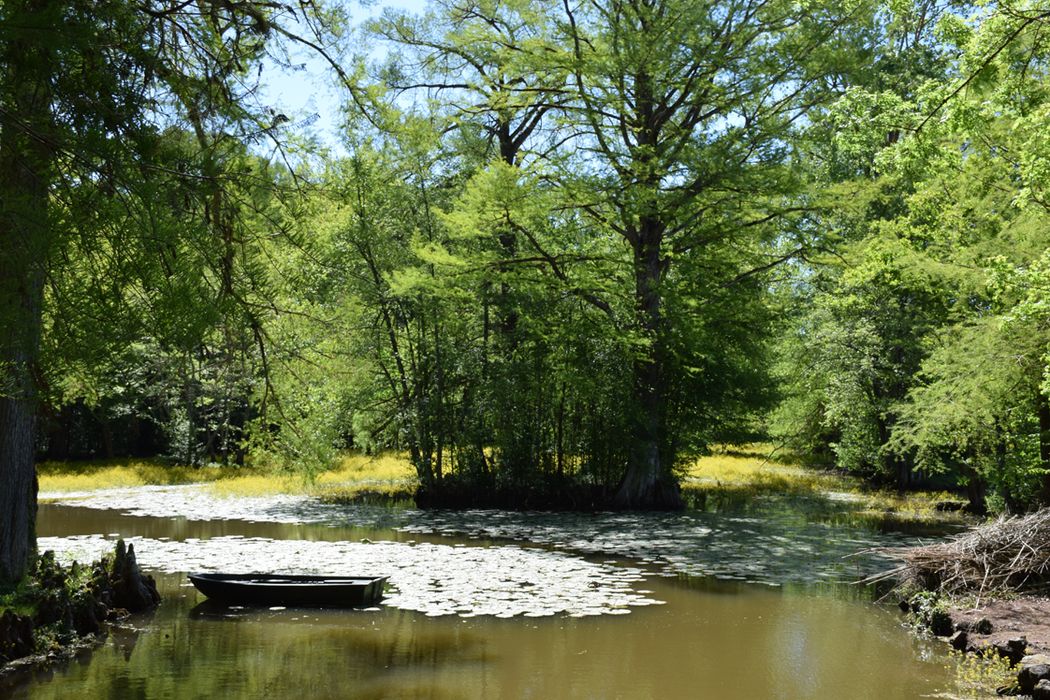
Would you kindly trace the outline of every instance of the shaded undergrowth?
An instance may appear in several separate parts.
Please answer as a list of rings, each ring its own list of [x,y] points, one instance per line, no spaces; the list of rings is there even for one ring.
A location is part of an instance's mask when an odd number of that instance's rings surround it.
[[[74,642],[77,638],[98,633],[106,612],[99,603],[99,592],[108,586],[108,574],[103,563],[87,566],[74,563],[67,567],[57,564],[53,552],[47,552],[35,559],[29,574],[16,586],[0,594],[0,665],[33,654],[45,654],[56,651]]]

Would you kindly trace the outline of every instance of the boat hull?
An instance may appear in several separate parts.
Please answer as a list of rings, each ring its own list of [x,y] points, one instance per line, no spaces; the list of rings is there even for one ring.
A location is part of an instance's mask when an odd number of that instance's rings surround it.
[[[189,579],[198,590],[210,599],[228,604],[257,606],[334,607],[356,607],[373,605],[382,600],[384,585],[388,577],[349,577],[343,576],[251,574],[222,574],[198,573],[189,575]]]

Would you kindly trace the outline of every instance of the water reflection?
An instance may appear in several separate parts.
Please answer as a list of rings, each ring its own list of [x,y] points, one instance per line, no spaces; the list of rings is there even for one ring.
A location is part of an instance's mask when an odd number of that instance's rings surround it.
[[[199,568],[290,569],[376,566],[398,572],[387,604],[376,610],[233,609],[207,604],[179,573],[158,575],[165,602],[152,619],[133,619],[135,629],[115,632],[93,656],[40,676],[13,691],[16,698],[207,698],[542,698],[897,699],[950,696],[952,681],[941,647],[928,646],[903,630],[896,613],[871,606],[869,590],[842,583],[882,564],[869,558],[841,558],[865,546],[913,541],[911,535],[840,523],[776,504],[724,513],[590,514],[395,511],[367,506],[329,506],[294,497],[227,502],[193,486],[94,494],[64,505],[42,505],[38,527],[43,543],[84,559],[112,545],[112,536],[137,537],[140,560],[155,570],[180,571]],[[630,611],[630,615],[570,616]]]
[[[939,660],[923,661],[924,645],[901,631],[896,616],[848,601],[784,594],[780,591],[731,583],[722,593],[690,588],[671,580],[653,580],[654,595],[669,601],[667,606],[645,609],[625,617],[523,620],[436,618],[389,608],[377,612],[317,610],[234,610],[229,617],[195,614],[202,599],[177,576],[160,577],[165,603],[130,647],[114,636],[90,658],[13,691],[13,698],[198,698],[625,698],[814,699],[888,700],[927,697],[948,686],[948,674]]]
[[[129,514],[125,508],[103,509],[96,507],[52,504],[44,502],[39,505],[38,534],[51,537],[64,537],[88,534],[124,534],[156,539],[187,540],[242,535],[276,539],[294,539],[314,541],[362,540],[414,541],[421,539],[409,533],[363,525],[352,525],[336,527],[319,527],[309,521],[297,522],[240,520],[226,516],[221,510],[213,513],[214,519],[202,519],[199,513],[189,512],[189,516],[174,502],[169,503],[171,509],[164,515]]]

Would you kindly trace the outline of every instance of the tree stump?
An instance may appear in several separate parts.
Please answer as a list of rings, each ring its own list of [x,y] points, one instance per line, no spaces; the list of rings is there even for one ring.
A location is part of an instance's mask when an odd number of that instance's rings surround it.
[[[143,576],[138,566],[133,545],[126,546],[122,538],[117,542],[115,558],[109,575],[113,591],[113,606],[126,609],[130,612],[137,612],[154,608],[160,603],[160,597],[153,576]]]

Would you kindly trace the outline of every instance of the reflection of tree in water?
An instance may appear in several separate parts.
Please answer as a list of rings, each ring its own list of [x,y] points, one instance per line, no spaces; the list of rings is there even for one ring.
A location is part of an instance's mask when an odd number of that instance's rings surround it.
[[[166,602],[146,625],[137,617],[129,621],[140,630],[129,658],[118,643],[99,648],[88,664],[70,664],[34,684],[19,700],[64,700],[79,696],[94,698],[298,698],[308,699],[421,698],[715,697],[732,700],[772,697],[846,697],[864,699],[932,696],[944,671],[940,655],[931,661],[917,660],[911,639],[891,613],[877,614],[870,607],[815,596],[791,596],[738,582],[714,582],[720,589],[705,589],[695,578],[670,587],[660,580],[653,585],[659,596],[668,595],[668,606],[618,618],[518,620],[437,618],[386,607],[376,611],[202,607],[182,576],[164,575],[159,582]],[[859,692],[841,695],[842,682]],[[886,677],[878,687],[871,681],[884,673]]]
[[[135,615],[134,624],[123,624],[111,626],[109,634],[111,643],[115,649],[119,650],[125,661],[130,661],[134,650],[140,638],[143,629],[154,617],[155,611]]]
[[[376,613],[298,609],[273,610],[230,607],[207,602],[195,605],[195,596],[174,597],[169,589],[165,605],[147,627],[136,617],[135,626],[122,629],[113,639],[114,654],[101,654],[88,667],[74,669],[86,686],[112,689],[111,697],[132,698],[184,697],[227,697],[232,688],[242,697],[277,697],[291,689],[300,688],[306,697],[391,697],[383,693],[410,680],[417,673],[485,661],[484,638],[474,630],[454,628],[429,628],[418,624],[418,617],[392,610],[383,610],[378,632]]]

